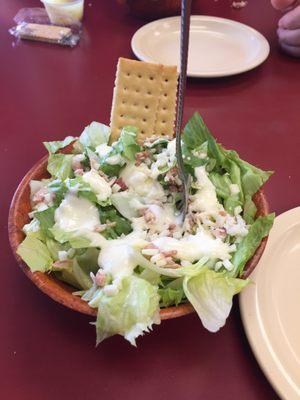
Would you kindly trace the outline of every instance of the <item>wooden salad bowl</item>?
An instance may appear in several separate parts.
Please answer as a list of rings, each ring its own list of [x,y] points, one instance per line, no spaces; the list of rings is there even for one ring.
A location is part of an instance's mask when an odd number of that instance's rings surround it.
[[[17,249],[19,245],[23,240],[25,236],[22,230],[23,226],[30,221],[28,214],[31,210],[30,199],[30,188],[29,184],[31,180],[39,180],[50,177],[47,171],[47,156],[45,156],[31,168],[31,170],[24,176],[15,193],[10,207],[8,224],[9,238],[11,247],[14,255],[20,267],[30,280],[42,291],[54,300],[69,308],[87,315],[97,316],[97,309],[91,308],[88,304],[79,297],[71,294],[77,289],[57,279],[54,275],[38,272],[33,273],[17,253]],[[160,309],[161,320],[179,317],[194,312],[194,309],[190,303]],[[256,266],[264,251],[267,241],[267,236],[263,240],[253,256],[248,262],[242,277],[246,279]],[[257,208],[257,217],[268,214],[268,204],[263,192],[260,190],[254,195],[253,200]]]

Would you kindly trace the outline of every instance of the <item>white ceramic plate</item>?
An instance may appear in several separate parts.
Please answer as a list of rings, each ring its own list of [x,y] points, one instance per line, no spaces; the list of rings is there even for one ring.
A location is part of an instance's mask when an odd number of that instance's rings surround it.
[[[268,42],[260,33],[248,26],[232,20],[208,16],[195,15],[191,17],[189,54],[188,69],[188,76],[195,77],[218,77],[232,75],[244,72],[254,68],[263,62],[268,56],[270,49]],[[131,42],[131,46],[134,53],[138,58],[144,61],[161,63],[168,65],[179,65],[180,18],[181,17],[172,17],[155,21],[141,27],[134,35]]]
[[[251,276],[255,283],[249,286],[240,294],[240,305],[243,323],[252,349],[260,365],[273,386],[280,396],[286,400],[300,400],[300,394],[300,206],[282,214],[276,218],[274,226],[271,231],[265,251],[257,267]]]

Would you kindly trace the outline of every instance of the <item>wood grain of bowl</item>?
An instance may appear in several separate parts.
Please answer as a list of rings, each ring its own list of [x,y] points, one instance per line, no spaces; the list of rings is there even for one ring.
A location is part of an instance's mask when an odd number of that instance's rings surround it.
[[[31,180],[39,180],[50,177],[46,169],[47,163],[47,156],[36,163],[24,177],[18,187],[14,195],[10,208],[8,226],[10,244],[14,255],[20,267],[30,280],[42,291],[57,302],[71,309],[87,315],[96,316],[97,310],[92,308],[84,301],[79,297],[72,294],[76,289],[60,281],[52,275],[39,272],[32,273],[28,266],[24,262],[16,253],[18,247],[25,236],[22,230],[23,226],[30,221],[28,214],[31,210],[30,199],[30,189],[29,184]],[[176,306],[160,309],[161,319],[169,319],[179,317],[194,312],[192,305],[188,303]],[[253,257],[248,261],[242,278],[247,278],[256,266],[266,246],[267,238],[264,238]],[[260,190],[254,195],[253,199],[257,208],[257,216],[266,215],[269,209],[268,204],[263,192]]]

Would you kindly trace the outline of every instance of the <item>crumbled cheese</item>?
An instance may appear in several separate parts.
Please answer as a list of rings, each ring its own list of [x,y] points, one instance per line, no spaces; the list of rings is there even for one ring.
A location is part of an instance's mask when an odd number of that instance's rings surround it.
[[[59,261],[64,261],[68,260],[68,252],[66,251],[61,250],[63,251],[58,251],[58,257]]]
[[[105,143],[101,144],[96,147],[96,153],[102,158],[106,156],[112,151],[112,147],[108,145]]]
[[[230,191],[232,195],[238,194],[240,191],[240,189],[238,185],[236,184],[231,184],[230,187]]]
[[[83,174],[82,179],[90,185],[92,190],[96,195],[98,200],[101,201],[105,201],[109,198],[112,193],[112,191],[111,187],[107,181],[102,177],[98,174],[98,172],[94,170],[90,170],[90,171]]]

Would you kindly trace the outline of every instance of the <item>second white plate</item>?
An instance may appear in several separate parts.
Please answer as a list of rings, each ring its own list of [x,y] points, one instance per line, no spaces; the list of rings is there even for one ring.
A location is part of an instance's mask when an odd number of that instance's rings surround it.
[[[283,399],[288,400],[300,400],[300,394],[300,261],[300,206],[282,214],[276,218],[274,226],[270,233],[269,239],[264,253],[259,263],[251,276],[252,282],[240,295],[240,305],[243,323],[251,346],[257,359],[269,380]]]
[[[247,71],[254,68],[263,62],[268,56],[270,49],[269,45],[265,37],[251,27],[232,20],[209,16],[204,16],[196,15],[191,17],[189,54],[188,69],[188,76],[195,77],[219,77],[237,74]],[[134,53],[138,58],[144,61],[161,63],[168,65],[179,65],[180,19],[180,17],[171,17],[152,22],[141,27],[134,35],[131,42],[131,46]]]

